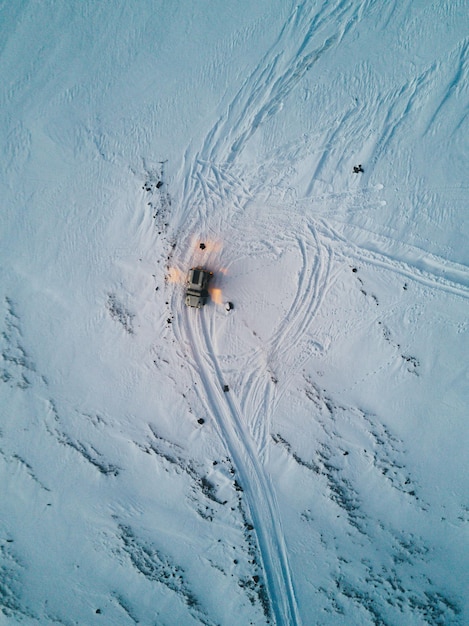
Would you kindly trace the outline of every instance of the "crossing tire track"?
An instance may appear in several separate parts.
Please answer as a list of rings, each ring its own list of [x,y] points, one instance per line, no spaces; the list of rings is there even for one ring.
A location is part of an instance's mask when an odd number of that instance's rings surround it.
[[[284,373],[296,368],[301,359],[295,359],[297,349],[316,314],[328,285],[332,254],[331,249],[321,241],[313,225],[297,219],[286,232],[284,242],[298,250],[301,261],[296,294],[266,345],[242,357],[246,365],[241,376],[239,398],[233,388],[227,393],[223,392],[223,369],[215,348],[215,313],[209,309],[202,311],[184,310],[183,314],[175,314],[172,327],[183,351],[189,355],[195,373],[202,383],[196,387],[231,458],[244,490],[246,502],[255,530],[272,610],[278,625],[293,626],[301,624],[283,530],[274,488],[263,463],[268,449],[270,420],[291,373],[279,384],[273,371],[278,367]],[[305,1],[294,9],[271,48],[246,79],[226,110],[206,135],[199,150],[188,146],[180,173],[184,180],[178,215],[174,215],[178,239],[177,246],[179,262],[191,266],[193,252],[189,243],[195,233],[220,233],[235,219],[236,213],[242,215],[253,194],[234,173],[234,162],[260,126],[279,111],[291,92],[318,60],[340,42],[364,9],[347,0],[338,0],[315,8]],[[180,310],[181,291],[174,289],[171,300],[173,312]],[[204,258],[208,266],[213,258],[208,253]],[[270,380],[265,373],[272,372]]]
[[[469,299],[469,272],[465,266],[441,258],[434,254],[430,254],[420,248],[399,242],[402,253],[397,256],[395,252],[391,255],[385,251],[392,244],[393,251],[398,242],[373,232],[373,246],[369,243],[358,244],[347,239],[329,224],[322,219],[321,224],[322,237],[329,239],[337,257],[342,257],[382,268],[429,287]],[[381,241],[381,246],[376,242]]]

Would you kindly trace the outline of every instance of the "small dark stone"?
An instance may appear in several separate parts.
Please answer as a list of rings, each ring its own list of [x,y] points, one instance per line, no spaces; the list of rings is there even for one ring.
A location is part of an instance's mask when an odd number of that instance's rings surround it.
[[[253,578],[254,583],[258,584],[256,583],[258,583],[260,579],[258,575],[254,575]]]
[[[224,392],[228,392],[229,390],[229,386],[225,384],[223,387],[223,390]]]
[[[200,246],[199,244],[200,249],[204,250],[206,247],[205,243],[200,243]]]
[[[344,451],[343,455],[346,456],[350,453],[348,451]]]
[[[97,608],[99,609],[96,609],[95,613],[97,614],[101,614],[102,613],[101,609]]]
[[[352,272],[355,273],[358,271],[356,267],[354,267],[353,269],[352,267]]]
[[[156,184],[156,188],[159,189],[162,187],[163,183],[162,181],[158,181]]]
[[[200,418],[196,421],[201,425],[205,423],[205,420],[202,418]]]
[[[171,318],[168,318],[167,321],[168,324],[171,324],[172,321]]]

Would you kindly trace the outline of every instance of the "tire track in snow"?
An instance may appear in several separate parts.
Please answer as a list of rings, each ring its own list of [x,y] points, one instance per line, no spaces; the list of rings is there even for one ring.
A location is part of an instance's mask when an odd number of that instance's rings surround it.
[[[431,85],[435,68],[436,67],[432,66],[425,69],[421,74],[410,80],[399,88],[384,96],[381,106],[387,102],[387,111],[386,116],[382,123],[382,129],[373,146],[372,153],[371,163],[377,163],[385,152],[389,150],[391,144],[399,131],[404,131],[414,115],[415,119],[414,124],[417,123],[418,115],[421,115],[420,108],[422,101],[422,95]]]
[[[199,312],[184,308],[183,313],[174,316],[172,327],[182,349],[190,354],[189,362],[194,363],[194,374],[202,383],[196,387],[200,400],[205,406],[224,444],[236,470],[245,495],[244,499],[251,516],[259,548],[260,559],[264,572],[266,587],[273,613],[277,624],[302,624],[298,612],[286,545],[273,486],[262,464],[259,449],[269,437],[263,431],[259,447],[259,438],[251,433],[249,428],[250,416],[243,413],[233,390],[228,393],[222,391],[223,372],[213,344],[216,330],[216,311],[208,308]],[[265,404],[264,410],[268,415],[272,409],[273,390],[261,391],[266,380],[258,375],[254,379]],[[171,297],[172,311],[181,310],[181,292],[175,289]],[[200,185],[210,199],[214,196],[202,179]],[[194,224],[206,227],[206,217],[203,213]],[[252,360],[248,354],[249,370],[255,374]],[[192,263],[188,246],[185,256],[188,263]],[[205,258],[209,266],[211,257],[209,253]]]
[[[189,320],[189,310],[183,323],[192,349],[192,355],[204,388],[205,398],[201,398],[209,408],[220,437],[224,441],[241,481],[257,539],[271,605],[277,624],[300,625],[301,621],[298,612],[288,559],[288,555],[274,491],[269,479],[259,461],[256,446],[244,424],[240,408],[232,392],[224,393],[222,389],[223,376],[220,365],[213,349],[210,331],[207,327],[207,322],[202,312],[196,319]]]
[[[213,341],[216,333],[216,311],[208,309],[201,311],[184,310],[184,315],[175,317],[173,325],[177,339],[191,352],[195,375],[200,378],[202,385],[198,387],[199,397],[210,415],[239,475],[258,541],[261,561],[265,572],[267,590],[279,624],[300,624],[286,545],[273,486],[263,466],[270,439],[270,421],[291,377],[307,356],[305,350],[298,359],[298,351],[308,328],[311,324],[331,283],[332,249],[321,240],[314,226],[303,219],[293,223],[290,216],[289,221],[293,234],[281,238],[288,241],[288,249],[295,245],[302,260],[296,290],[292,301],[263,350],[256,349],[244,357],[245,373],[241,381],[241,389],[246,390],[238,399],[233,388],[227,393],[223,393],[224,375]],[[267,380],[263,374],[270,364],[282,362],[282,382]],[[180,308],[179,293],[173,293],[173,310]],[[210,266],[210,254],[206,260]]]
[[[379,235],[383,245],[372,245],[371,240],[361,244],[353,243],[339,233],[329,224],[322,220],[321,227],[323,236],[330,239],[332,247],[337,248],[335,255],[349,259],[353,258],[390,271],[435,289],[441,290],[464,298],[469,299],[469,272],[466,266],[454,263],[411,245],[402,243]],[[400,244],[402,252],[398,257],[394,254],[387,253],[386,248],[390,243],[395,247],[396,243]],[[372,233],[374,240],[378,238],[377,233]]]
[[[181,345],[191,353],[196,375],[203,385],[197,387],[199,395],[213,421],[238,473],[259,545],[260,557],[265,574],[267,591],[278,624],[300,624],[289,561],[274,489],[266,472],[263,463],[270,438],[269,427],[271,416],[286,387],[284,380],[279,386],[262,375],[270,361],[284,361],[284,370],[296,369],[302,361],[297,359],[298,343],[319,308],[321,301],[320,294],[326,291],[331,259],[330,251],[320,240],[313,226],[302,218],[293,220],[291,214],[288,221],[289,228],[281,239],[281,247],[287,242],[287,249],[296,248],[301,259],[298,282],[292,302],[263,350],[256,350],[244,358],[248,383],[242,383],[242,388],[247,390],[238,400],[233,389],[227,394],[222,392],[223,368],[217,356],[214,345],[216,313],[208,309],[201,311],[184,310],[184,314],[174,317],[173,328]],[[223,197],[231,195],[224,190],[225,184],[233,184],[228,175],[224,177],[219,170],[212,178],[213,168],[208,164],[203,164],[205,176],[198,175],[198,191],[204,195],[205,205],[191,221],[198,231],[218,221],[221,233],[224,212],[214,213],[215,206]],[[175,291],[172,296],[172,310],[176,311],[181,308],[180,293]],[[189,245],[185,250],[186,263],[191,263]],[[204,257],[210,266],[211,253]]]
[[[298,611],[286,545],[274,489],[259,457],[257,442],[253,439],[233,390],[227,393],[222,392],[223,371],[213,346],[214,326],[214,315],[209,315],[209,310],[194,311],[184,308],[182,315],[175,316],[172,326],[181,347],[186,354],[185,361],[193,367],[195,377],[202,383],[196,387],[199,397],[211,418],[221,440],[224,444],[235,468],[244,493],[244,498],[257,539],[260,560],[264,573],[266,587],[273,616],[277,624],[300,625],[301,621]],[[171,298],[172,310],[180,308],[180,293],[174,291]]]
[[[330,275],[333,255],[330,247],[323,244],[312,224],[305,224],[302,229],[299,225],[294,231],[306,231],[305,235],[296,235],[293,239],[301,255],[302,263],[296,292],[288,310],[267,342],[267,346],[264,352],[251,356],[250,367],[246,372],[242,382],[242,388],[250,391],[244,395],[242,406],[244,414],[249,421],[250,428],[259,450],[260,457],[264,456],[268,449],[270,434],[271,418],[288,385],[289,381],[307,357],[309,353],[304,349],[308,344],[305,335],[322,303],[332,283]],[[258,372],[271,368],[271,381],[267,382]],[[314,255],[312,251],[313,245],[315,249]],[[278,376],[280,370],[282,375]]]
[[[200,150],[193,154],[189,147],[184,156],[183,171],[184,184],[178,231],[206,232],[209,228],[216,232],[213,222],[218,222],[218,232],[223,232],[223,215],[216,203],[224,204],[235,187],[230,170],[236,158],[259,127],[279,110],[290,93],[321,56],[338,44],[370,3],[357,4],[344,0],[324,2],[315,14],[308,1],[297,6],[284,26],[276,42],[238,91],[227,110],[207,134]],[[261,461],[268,439],[266,416],[271,415],[279,389],[257,376],[251,362],[248,378],[254,383],[242,410],[232,390],[228,394],[222,393],[222,369],[214,350],[212,338],[213,329],[209,327],[204,311],[191,318],[186,310],[183,318],[174,320],[173,328],[179,335],[179,342],[190,349],[205,392],[205,402],[240,476],[257,537],[269,595],[277,623],[294,626],[301,623],[296,601],[285,541],[273,487]],[[268,356],[286,360],[320,307],[319,291],[325,288],[328,279],[331,254],[320,252],[316,266],[310,256],[311,243],[298,235],[295,242],[301,252],[302,262],[297,291],[289,311],[269,342]],[[243,211],[248,195],[245,189],[235,199],[234,208]],[[310,226],[306,238],[314,240],[321,251],[321,244]],[[183,242],[187,262],[190,255],[187,236]],[[173,295],[173,310],[177,311],[181,303],[176,303]],[[228,195],[224,192],[225,184],[231,189]],[[216,184],[212,184],[209,174],[214,177]]]
[[[334,2],[324,2],[317,10],[306,1],[296,6],[281,30],[276,40],[233,98],[226,111],[216,122],[206,135],[200,150],[193,151],[189,145],[184,155],[181,174],[183,181],[180,224],[187,220],[197,195],[198,172],[204,163],[224,163],[230,166],[260,126],[279,111],[292,91],[305,75],[323,55],[339,44],[352,27],[360,21],[362,15],[374,5],[373,1],[358,3],[347,0],[338,0]]]
[[[426,125],[423,135],[428,134],[434,125],[444,108],[455,94],[459,92],[467,85],[469,70],[469,39],[465,38],[451,56],[451,63],[448,63],[450,72],[442,68],[441,72],[451,76],[447,85],[446,85],[440,98],[440,102],[432,114]],[[467,110],[463,119],[468,115]],[[451,70],[453,70],[453,74],[451,75]]]
[[[357,22],[364,10],[365,2],[361,5],[341,0],[335,3],[324,2],[318,13],[314,15],[309,3],[305,2],[295,8],[281,31],[277,40],[234,97],[226,113],[217,123],[207,136],[201,152],[207,160],[215,161],[222,156],[225,162],[232,163],[248,141],[262,124],[281,109],[289,94],[319,59],[332,48],[338,45],[353,24]]]
[[[352,27],[360,21],[362,14],[375,3],[370,1],[359,5],[346,0],[339,0],[335,2],[324,2],[317,11],[306,1],[295,7],[272,46],[238,91],[229,105],[225,114],[220,117],[205,137],[200,150],[194,152],[189,145],[184,155],[181,176],[183,181],[179,224],[187,223],[194,207],[201,211],[205,201],[209,198],[208,194],[201,195],[200,183],[208,164],[223,163],[229,168],[243,148],[262,123],[279,111],[290,93],[321,56],[338,44]]]
[[[312,224],[308,224],[306,227],[312,240],[316,247],[316,256],[312,260],[310,252],[310,245],[306,238],[297,236],[297,244],[303,260],[297,292],[293,303],[283,323],[269,340],[271,352],[276,351],[278,357],[285,360],[293,345],[297,343],[309,325],[320,306],[325,295],[332,256],[330,248],[326,249],[320,240]],[[277,346],[281,347],[277,351]]]

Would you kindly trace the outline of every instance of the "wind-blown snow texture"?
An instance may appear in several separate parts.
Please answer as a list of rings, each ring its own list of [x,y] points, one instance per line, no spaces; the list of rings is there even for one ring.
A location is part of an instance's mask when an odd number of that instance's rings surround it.
[[[465,0],[430,2],[372,0],[195,2],[189,0],[125,2],[0,1],[1,248],[0,605],[1,623],[209,625],[468,624],[468,405],[469,396],[468,331],[469,12]],[[184,307],[184,278],[189,267],[200,264],[214,271],[210,303],[201,311]]]

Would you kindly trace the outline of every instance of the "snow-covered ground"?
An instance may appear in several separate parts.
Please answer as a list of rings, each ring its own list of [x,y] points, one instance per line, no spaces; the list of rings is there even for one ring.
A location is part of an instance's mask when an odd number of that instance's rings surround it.
[[[146,625],[450,625],[469,623],[468,363],[469,238],[469,15],[467,1],[292,0],[77,2],[11,0],[0,3],[1,245],[0,249],[1,403],[0,446],[0,623]],[[202,264],[214,272],[210,304],[200,311],[184,307],[184,280],[189,267]]]

